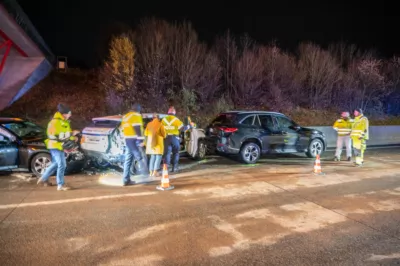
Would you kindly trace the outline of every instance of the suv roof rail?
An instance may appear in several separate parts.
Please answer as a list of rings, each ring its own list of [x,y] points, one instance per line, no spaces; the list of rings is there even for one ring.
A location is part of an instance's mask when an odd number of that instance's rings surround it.
[[[250,114],[254,113],[254,114],[258,113],[265,114],[278,114],[283,115],[282,113],[271,111],[260,111],[254,110],[256,111],[251,111],[245,110],[247,111],[235,110],[231,110],[233,111],[222,112],[225,113],[237,113]]]

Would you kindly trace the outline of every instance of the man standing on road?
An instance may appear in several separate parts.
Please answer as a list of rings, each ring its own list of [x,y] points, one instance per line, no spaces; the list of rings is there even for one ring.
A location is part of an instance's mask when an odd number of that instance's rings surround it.
[[[337,132],[338,136],[337,137],[337,144],[335,156],[334,160],[336,161],[340,161],[343,147],[343,144],[345,144],[346,148],[347,161],[351,161],[352,151],[350,134],[352,130],[352,119],[351,121],[349,112],[342,112],[341,114],[341,118],[335,121],[333,127]]]
[[[177,172],[178,170],[179,157],[180,145],[180,136],[179,138],[180,131],[183,127],[183,123],[175,116],[176,112],[174,107],[170,107],[168,111],[168,115],[162,119],[162,124],[163,124],[167,134],[164,145],[164,150],[165,162],[169,168],[171,161],[171,152],[173,155],[173,165],[172,172]]]
[[[356,158],[355,166],[362,166],[363,162],[363,158],[364,152],[366,149],[366,142],[369,138],[369,122],[367,118],[363,114],[362,109],[358,108],[354,110],[354,115],[355,117],[351,133],[351,138],[353,143],[353,147]]]
[[[139,168],[140,172],[140,176],[147,177],[149,173],[147,165],[147,161],[144,155],[143,148],[144,144],[143,123],[142,115],[140,114],[141,110],[141,106],[138,104],[134,104],[130,112],[129,112],[123,116],[121,124],[126,145],[125,150],[124,166],[123,177],[123,185],[126,186],[132,184],[130,177],[130,172],[134,158],[138,163]]]
[[[77,141],[77,138],[70,133],[76,134],[76,132],[71,132],[70,124],[68,120],[71,116],[71,110],[66,106],[60,103],[58,106],[58,112],[56,112],[52,119],[49,123],[47,129],[47,133],[48,139],[45,141],[47,149],[49,149],[52,157],[52,162],[50,166],[46,169],[42,176],[37,183],[43,183],[47,185],[52,185],[48,180],[51,175],[57,170],[56,178],[58,187],[57,190],[62,191],[69,190],[71,187],[66,186],[64,182],[64,177],[66,166],[66,160],[63,145],[65,143],[69,140]]]

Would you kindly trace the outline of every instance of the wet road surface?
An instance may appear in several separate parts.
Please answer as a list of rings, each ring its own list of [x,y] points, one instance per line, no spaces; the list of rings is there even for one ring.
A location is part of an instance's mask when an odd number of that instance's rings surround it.
[[[56,187],[37,186],[35,180],[6,176],[0,176],[0,265],[400,265],[400,148],[367,150],[365,166],[357,168],[348,162],[332,162],[332,153],[327,153],[321,160],[323,175],[312,175],[314,161],[301,156],[292,155],[264,157],[257,165],[243,165],[232,159],[223,157],[212,157],[200,164],[189,160],[183,165],[191,165],[178,174],[170,175],[170,182],[176,189],[169,191],[159,191],[155,189],[159,181],[127,187],[108,186],[99,182],[101,175],[69,175],[66,180],[75,189],[64,192],[56,191]]]

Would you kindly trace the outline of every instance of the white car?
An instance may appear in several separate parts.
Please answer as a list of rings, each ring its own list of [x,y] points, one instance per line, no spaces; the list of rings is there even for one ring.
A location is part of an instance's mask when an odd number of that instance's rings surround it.
[[[122,115],[115,115],[113,116],[98,117],[92,119],[92,124],[84,128],[82,132],[81,144],[81,148],[87,159],[94,163],[95,166],[102,168],[112,165],[123,168],[125,145],[124,139],[120,125],[122,120]],[[205,140],[205,133],[203,129],[194,128],[183,132],[181,136],[181,155],[187,155],[192,158],[197,160],[201,160],[205,158],[207,151],[207,146]],[[153,113],[142,113],[144,128],[153,118]],[[136,171],[137,164],[134,162],[131,173],[135,173]],[[167,114],[158,114],[161,120]]]

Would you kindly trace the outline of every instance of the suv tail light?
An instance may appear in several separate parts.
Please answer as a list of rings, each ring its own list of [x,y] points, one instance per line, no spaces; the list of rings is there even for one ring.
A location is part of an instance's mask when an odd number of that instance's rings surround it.
[[[237,131],[238,129],[239,128],[224,127],[219,127],[219,130],[223,131],[225,133],[233,133]]]

